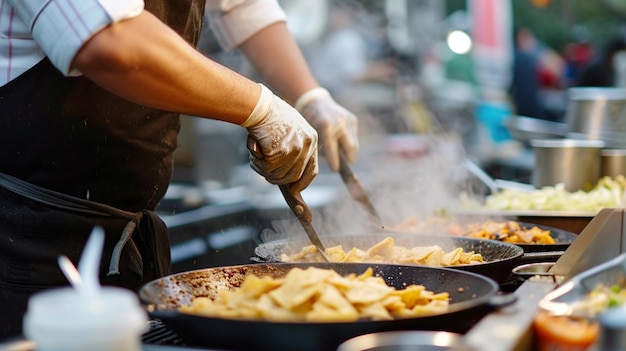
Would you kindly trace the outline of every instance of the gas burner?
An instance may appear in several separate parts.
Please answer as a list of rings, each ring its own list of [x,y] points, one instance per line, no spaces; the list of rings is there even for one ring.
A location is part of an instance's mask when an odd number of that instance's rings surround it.
[[[159,320],[151,320],[148,322],[149,326],[148,330],[142,337],[142,342],[146,344],[165,345],[174,345],[183,346],[185,345],[181,337],[169,329]]]

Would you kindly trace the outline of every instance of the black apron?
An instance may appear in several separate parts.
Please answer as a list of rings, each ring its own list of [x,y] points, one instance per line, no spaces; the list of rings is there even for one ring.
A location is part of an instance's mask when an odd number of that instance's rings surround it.
[[[164,194],[170,181],[180,122],[178,114],[151,109],[131,103],[105,91],[83,77],[65,77],[45,58],[38,64],[0,89],[0,339],[20,334],[28,299],[32,294],[45,289],[68,284],[57,263],[58,256],[64,254],[77,264],[89,234],[96,225],[103,227],[106,232],[100,279],[102,284],[120,286],[135,290],[148,281],[168,273],[170,268],[169,240],[165,224],[152,212]],[[202,22],[204,0],[145,0],[146,8],[184,37],[190,43],[195,45]]]

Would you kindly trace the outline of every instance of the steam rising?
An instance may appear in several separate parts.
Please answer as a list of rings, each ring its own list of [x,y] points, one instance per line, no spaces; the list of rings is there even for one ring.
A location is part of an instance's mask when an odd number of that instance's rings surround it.
[[[410,136],[426,141],[427,149],[424,154],[409,158],[383,150],[364,157],[367,161],[367,168],[359,168],[357,163],[354,169],[368,192],[371,200],[384,222],[385,228],[381,229],[361,206],[351,198],[341,182],[335,184],[339,198],[328,205],[314,210],[313,225],[324,243],[324,237],[335,237],[343,235],[361,235],[391,233],[395,230],[403,231],[396,227],[412,217],[419,221],[443,215],[451,215],[463,206],[459,194],[464,192],[480,196],[483,189],[472,179],[468,177],[468,172],[463,168],[464,150],[455,138],[434,135],[424,136]],[[293,216],[274,221],[271,228],[266,229],[261,236],[263,242],[284,239],[295,240],[299,243],[306,243],[307,238],[298,221]],[[443,225],[439,227],[431,226],[428,231],[418,234],[431,234],[446,235]],[[461,221],[475,221],[479,218],[463,217],[454,220]],[[306,202],[308,193],[304,192],[303,197]],[[339,175],[333,174],[335,178],[340,179]],[[315,185],[310,190],[315,192]],[[302,246],[293,248],[299,250]]]

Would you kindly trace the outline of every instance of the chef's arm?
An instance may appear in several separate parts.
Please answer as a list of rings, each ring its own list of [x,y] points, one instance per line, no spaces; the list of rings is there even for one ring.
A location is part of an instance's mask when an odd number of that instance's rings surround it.
[[[317,133],[297,111],[266,88],[206,58],[150,13],[143,10],[138,16],[111,24],[96,34],[82,46],[72,61],[71,69],[76,69],[98,85],[123,98],[145,106],[236,123],[247,129],[249,137],[255,140],[263,157],[251,156],[251,167],[273,184],[288,185],[296,193],[305,189],[317,174]]]
[[[320,87],[310,70],[308,65],[297,43],[289,31],[284,21],[280,21],[271,24],[258,31],[248,39],[241,43],[239,47],[262,77],[274,90],[278,94],[295,107],[318,132],[321,152],[326,158],[331,170],[338,171],[340,164],[339,149],[343,150],[349,163],[354,163],[358,149],[357,127],[358,123],[355,115],[340,105],[336,103],[327,90]]]
[[[306,92],[319,86],[310,69],[297,43],[289,31],[285,22],[276,22],[262,29],[240,45],[241,50],[264,80],[272,87],[275,92],[292,105]]]
[[[143,11],[140,15],[111,25],[97,33],[79,50],[72,63],[72,69],[77,69],[95,83],[112,92],[138,104],[160,109],[179,112],[190,115],[215,118],[241,125],[254,109],[262,90],[258,84],[205,57],[186,42],[176,33],[147,11]]]

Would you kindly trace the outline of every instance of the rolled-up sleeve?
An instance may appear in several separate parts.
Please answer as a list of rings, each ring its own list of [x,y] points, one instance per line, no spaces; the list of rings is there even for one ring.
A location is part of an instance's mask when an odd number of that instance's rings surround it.
[[[12,0],[13,7],[20,19],[29,25],[34,39],[52,62],[61,72],[67,75],[77,75],[81,72],[70,72],[70,65],[75,55],[87,40],[93,35],[110,24],[121,20],[133,17],[141,13],[144,7],[143,0]]]
[[[231,51],[262,29],[274,23],[286,21],[286,15],[276,0],[207,0],[207,13],[210,25],[215,34],[215,36],[223,49]]]

